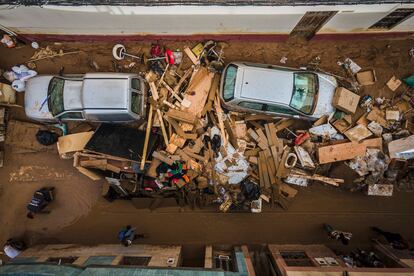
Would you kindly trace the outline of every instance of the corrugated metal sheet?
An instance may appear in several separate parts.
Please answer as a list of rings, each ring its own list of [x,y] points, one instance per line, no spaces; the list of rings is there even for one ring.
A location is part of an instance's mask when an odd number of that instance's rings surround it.
[[[215,5],[220,6],[298,6],[321,5],[354,5],[363,4],[367,5],[374,4],[393,4],[414,3],[414,0],[75,0],[71,1],[67,0],[5,0],[0,0],[0,4],[15,6],[36,6],[51,5],[70,6],[93,5],[103,5],[126,6],[170,6],[175,5],[198,6],[211,6]]]

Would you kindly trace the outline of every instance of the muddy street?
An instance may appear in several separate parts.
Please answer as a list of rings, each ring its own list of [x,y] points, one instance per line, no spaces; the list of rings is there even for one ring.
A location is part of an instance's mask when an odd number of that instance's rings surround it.
[[[159,244],[205,244],[322,243],[335,245],[335,241],[328,239],[321,225],[327,222],[353,233],[353,243],[368,246],[373,235],[369,228],[375,225],[400,233],[410,241],[414,241],[414,213],[413,190],[410,185],[395,187],[392,197],[368,196],[360,191],[350,191],[357,176],[352,170],[337,163],[331,165],[327,177],[344,179],[344,184],[337,187],[316,182],[306,187],[292,186],[299,191],[293,201],[289,202],[287,210],[266,204],[260,214],[234,212],[222,213],[217,210],[217,203],[214,207],[198,208],[168,206],[154,210],[138,209],[130,200],[116,200],[110,203],[101,196],[105,178],[94,182],[73,167],[73,159],[61,159],[54,146],[52,151],[31,151],[21,152],[12,145],[5,144],[4,167],[0,169],[0,242],[4,242],[11,236],[24,236],[31,244],[52,243],[80,243],[85,244],[116,243],[118,230],[129,223],[136,226],[140,232],[149,233],[144,243]],[[299,68],[308,66],[311,61],[319,60],[318,69],[346,78],[346,72],[336,63],[349,57],[364,69],[375,69],[377,81],[372,85],[363,87],[362,95],[391,98],[395,95],[385,84],[393,75],[401,79],[412,74],[413,61],[408,52],[414,46],[413,39],[394,39],[329,40],[313,40],[309,42],[292,41],[282,42],[250,42],[228,41],[223,49],[225,63],[240,61],[270,64]],[[41,74],[58,74],[62,67],[65,74],[77,74],[91,72],[111,72],[138,73],[146,71],[146,66],[133,59],[115,61],[111,53],[114,43],[95,42],[87,43],[59,42],[41,42],[39,46],[77,53],[37,61],[34,70]],[[49,215],[40,215],[31,221],[26,216],[26,206],[35,190],[44,186],[56,186],[56,200],[50,204],[52,211]],[[0,48],[0,64],[2,69],[8,69],[15,65],[22,64],[29,60],[36,51],[29,46],[20,46],[12,49]],[[140,55],[144,53],[149,54],[152,41],[123,43],[129,53]],[[21,107],[9,107],[9,120],[30,122]],[[162,45],[173,50],[196,45],[195,41],[161,41]],[[293,131],[307,129],[313,125],[309,122],[300,122],[291,127]],[[70,122],[69,133],[82,132],[77,123]],[[351,116],[354,123],[365,111],[360,108]],[[193,64],[185,57],[181,66],[183,72]],[[24,105],[24,93],[18,93],[17,105]],[[288,133],[284,132],[284,137],[295,138]],[[90,124],[88,128],[95,129],[96,124]]]

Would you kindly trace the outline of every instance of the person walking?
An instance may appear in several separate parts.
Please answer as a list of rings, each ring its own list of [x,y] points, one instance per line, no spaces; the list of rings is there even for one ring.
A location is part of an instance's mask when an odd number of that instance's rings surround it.
[[[323,226],[329,237],[336,240],[340,240],[341,241],[343,245],[348,245],[352,237],[352,233],[348,232],[340,231],[335,229],[330,225],[325,223]]]
[[[132,243],[136,238],[136,233],[135,235],[136,228],[132,228],[132,226],[130,225],[128,225],[118,233],[118,237],[120,241],[123,245],[127,247],[131,245],[132,245]]]
[[[49,203],[54,200],[54,187],[43,187],[35,192],[30,202],[27,206],[28,211],[27,216],[28,218],[33,219],[35,214],[40,213],[50,213],[50,211],[49,210],[45,210],[46,206],[48,206]]]
[[[394,249],[402,250],[410,248],[409,247],[409,245],[407,241],[398,233],[396,233],[385,231],[377,227],[371,227],[371,230],[384,237]]]

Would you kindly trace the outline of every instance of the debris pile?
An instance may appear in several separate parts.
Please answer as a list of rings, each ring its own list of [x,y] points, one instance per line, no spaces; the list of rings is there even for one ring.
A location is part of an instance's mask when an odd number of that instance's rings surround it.
[[[378,83],[375,69],[364,70],[350,58],[337,63],[345,69],[346,77],[336,76],[339,84],[333,96],[332,105],[337,111],[326,115],[313,122],[300,121],[287,114],[285,119],[261,112],[254,114],[223,110],[220,93],[222,73],[225,64],[224,43],[208,41],[192,48],[186,47],[182,50],[173,51],[154,44],[149,54],[133,55],[128,53],[123,45],[116,44],[112,52],[116,60],[133,59],[142,61],[149,69],[143,74],[148,86],[146,122],[140,128],[103,124],[95,131],[87,131],[60,137],[58,144],[59,153],[65,158],[74,157],[74,166],[82,173],[95,180],[105,176],[109,184],[129,197],[158,194],[169,191],[168,196],[176,197],[179,203],[204,202],[217,205],[220,211],[248,210],[252,212],[260,212],[264,206],[279,206],[286,209],[301,188],[317,183],[338,189],[345,189],[345,179],[340,175],[333,173],[333,168],[340,164],[348,166],[357,175],[350,190],[362,190],[368,195],[391,196],[395,186],[402,187],[399,183],[414,178],[409,172],[414,165],[414,126],[412,78],[400,80],[394,76],[383,86],[394,93],[392,98],[376,98],[364,93],[364,87]],[[63,54],[49,53],[46,47],[45,54],[39,53],[32,61]],[[123,186],[125,182],[134,184],[133,188]],[[310,64],[318,67],[320,58]],[[316,72],[327,73],[315,68]]]

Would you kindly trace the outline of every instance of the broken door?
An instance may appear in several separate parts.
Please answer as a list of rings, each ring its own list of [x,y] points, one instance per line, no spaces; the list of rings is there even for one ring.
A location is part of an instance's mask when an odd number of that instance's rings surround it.
[[[305,14],[298,23],[295,27],[290,34],[291,37],[300,38],[304,39],[309,40],[315,35],[317,31],[319,31],[324,24],[338,12],[336,11],[320,11],[316,12],[306,12]]]

